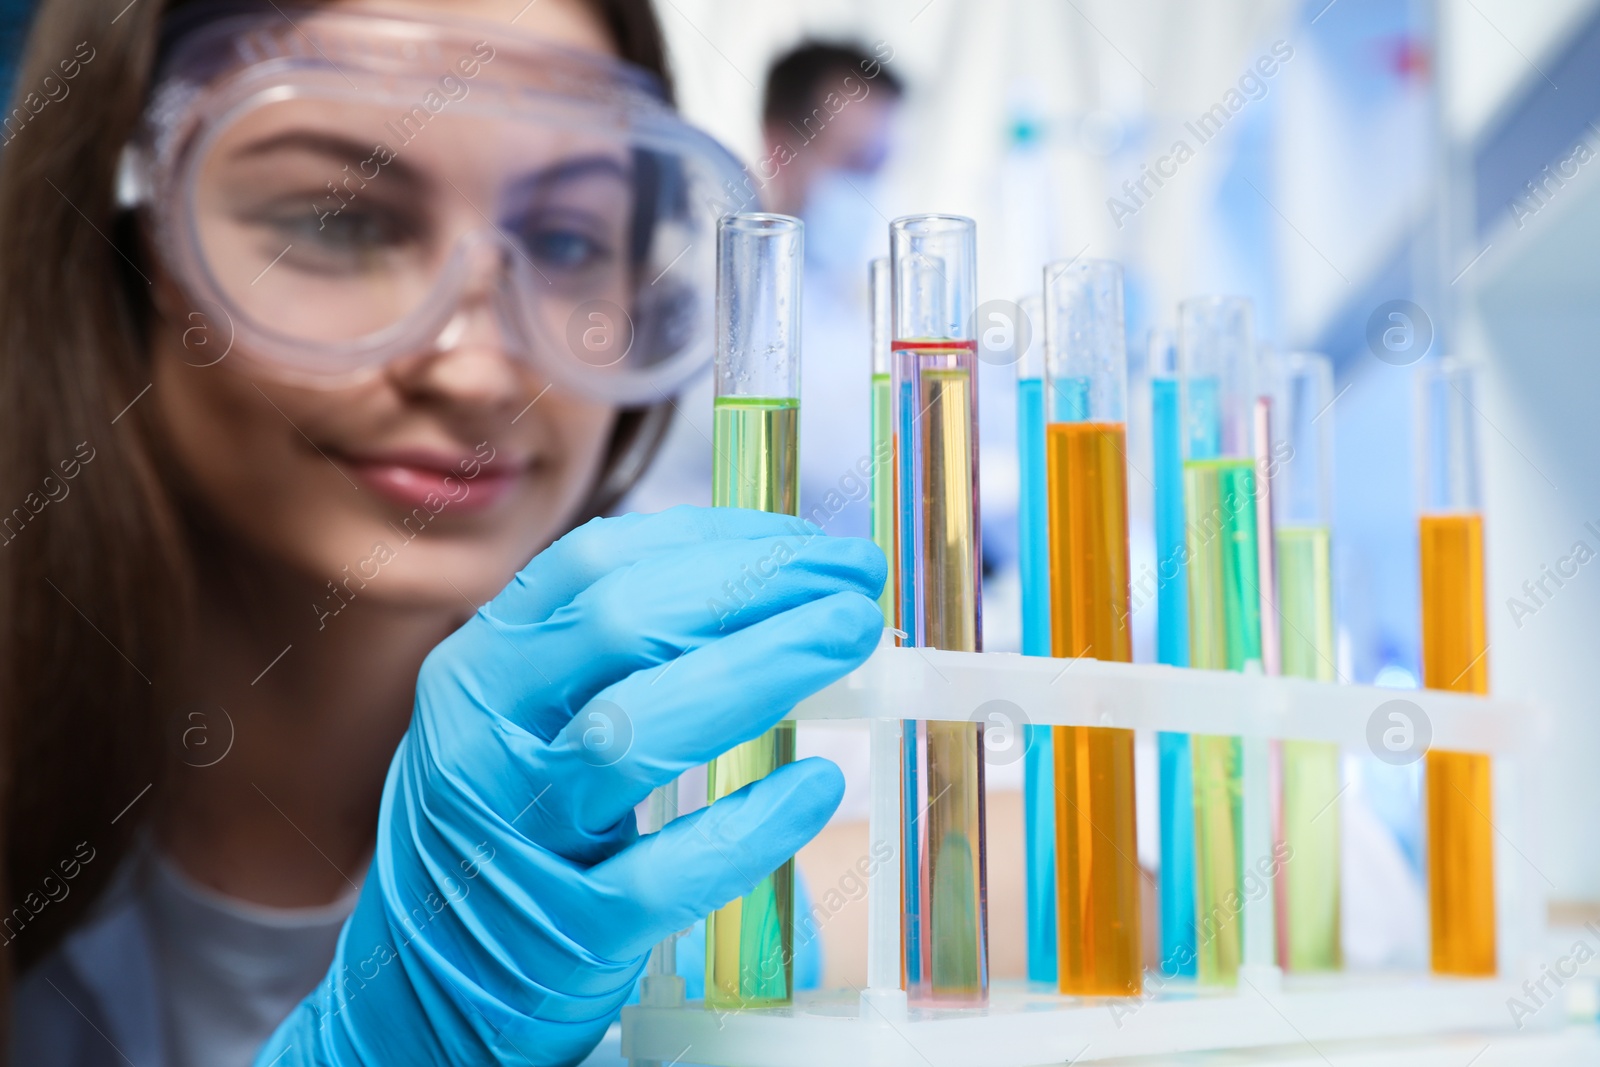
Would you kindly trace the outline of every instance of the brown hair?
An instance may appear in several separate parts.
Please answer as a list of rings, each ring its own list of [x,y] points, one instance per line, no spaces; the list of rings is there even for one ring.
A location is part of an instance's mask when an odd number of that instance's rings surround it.
[[[162,777],[166,723],[153,698],[184,639],[196,590],[197,534],[170,482],[151,403],[135,403],[151,380],[142,327],[152,309],[134,222],[113,205],[118,157],[141,115],[163,15],[191,0],[134,4],[112,19],[110,4],[47,0],[37,15],[18,75],[15,110],[0,116],[0,289],[0,510],[0,584],[0,703],[5,725],[0,767],[0,823],[4,836],[4,912],[0,916],[0,1051],[8,1046],[13,978],[53,948],[106,887],[151,805],[132,803]],[[620,412],[603,471],[579,520],[610,508],[638,474],[666,428],[665,405]],[[648,0],[582,0],[610,30],[621,57],[667,80],[663,37]],[[68,506],[51,506],[58,493],[77,498]]]

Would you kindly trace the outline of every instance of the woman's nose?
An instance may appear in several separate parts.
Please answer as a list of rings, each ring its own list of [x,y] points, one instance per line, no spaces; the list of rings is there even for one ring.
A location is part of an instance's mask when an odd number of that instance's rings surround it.
[[[389,374],[408,391],[430,394],[462,404],[493,406],[525,403],[530,384],[535,392],[543,385],[532,383],[525,349],[529,343],[517,322],[514,305],[518,297],[510,280],[512,250],[499,240],[476,241],[465,250],[464,278],[454,311],[427,351],[393,361]]]

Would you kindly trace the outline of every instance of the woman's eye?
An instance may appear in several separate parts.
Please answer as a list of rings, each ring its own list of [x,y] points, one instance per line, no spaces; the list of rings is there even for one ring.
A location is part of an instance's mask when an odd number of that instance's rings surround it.
[[[579,230],[559,227],[534,227],[523,230],[522,240],[532,258],[539,264],[565,271],[576,271],[599,266],[611,259],[611,250],[606,244]]]
[[[302,209],[280,214],[270,214],[261,220],[275,242],[279,240],[294,250],[288,255],[305,267],[343,268],[365,263],[378,256],[391,255],[415,240],[414,228],[395,213],[380,208],[348,205],[337,211],[309,212]]]
[[[347,248],[372,248],[400,243],[402,235],[394,221],[376,213],[347,210],[319,225],[319,239],[326,245]]]

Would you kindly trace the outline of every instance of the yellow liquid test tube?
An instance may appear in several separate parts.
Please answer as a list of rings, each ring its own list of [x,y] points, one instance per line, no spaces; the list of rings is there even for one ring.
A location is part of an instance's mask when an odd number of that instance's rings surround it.
[[[893,389],[899,470],[902,614],[914,646],[961,651],[981,651],[981,580],[978,510],[976,341],[970,336],[975,305],[975,226],[969,218],[923,214],[897,219],[890,226],[893,303]],[[902,747],[903,955],[907,995],[914,1004],[982,1006],[989,996],[983,726],[975,723],[905,721]]]
[[[1192,668],[1242,670],[1260,660],[1254,463],[1253,459],[1189,459],[1184,466],[1186,506],[1191,514],[1188,535],[1189,558],[1190,664]],[[1244,953],[1244,751],[1238,736],[1194,734],[1190,739],[1193,767],[1196,865],[1196,977],[1201,984],[1234,985]]]
[[[713,437],[713,504],[798,515],[799,329],[803,225],[789,216],[753,213],[723,216],[718,227],[718,314]],[[758,880],[751,892],[713,912],[706,920],[705,1006],[712,1011],[788,1004],[793,995],[794,865],[792,858]],[[796,724],[786,720],[759,738],[741,744],[713,760],[707,767],[708,805],[794,761]]]
[[[1332,417],[1324,418],[1335,398],[1331,364],[1323,355],[1287,352],[1273,361],[1274,413],[1272,463],[1277,464],[1272,502],[1277,519],[1277,622],[1280,638],[1282,675],[1331,682],[1337,678],[1332,582],[1331,543]],[[1336,744],[1298,739],[1283,741],[1281,791],[1283,840],[1292,859],[1280,872],[1283,908],[1279,962],[1284,969],[1294,973],[1337,970],[1341,967],[1340,752]]]
[[[1109,261],[1079,261],[1045,266],[1046,471],[1048,497],[1052,646],[1054,655],[1132,662],[1126,474],[1126,365],[1121,268]],[[1053,728],[1056,810],[1058,918],[1058,982],[1062,993],[1083,996],[1130,996],[1142,993],[1141,897],[1135,814],[1134,732],[1126,728],[1073,726]]]
[[[1423,684],[1428,688],[1486,694],[1489,686],[1484,581],[1483,522],[1479,497],[1474,368],[1448,356],[1419,369],[1419,428],[1422,477],[1419,527],[1421,584]],[[1489,977],[1497,971],[1491,764],[1488,755],[1430,749],[1425,761],[1432,970],[1439,975]]]
[[[920,722],[905,755],[925,784],[916,812],[922,861],[917,876],[924,912],[920,917],[922,957],[911,992],[924,1001],[981,1002],[987,995],[984,760],[981,728],[968,722]],[[973,596],[979,576],[972,548],[978,531],[967,488],[976,474],[972,461],[973,349],[919,346],[910,356],[918,362],[916,397],[920,415],[913,430],[921,457],[916,474],[923,503],[917,548],[918,645],[970,652],[980,650]]]
[[[1190,666],[1197,669],[1262,670],[1261,603],[1254,434],[1257,388],[1250,303],[1238,297],[1199,297],[1180,304],[1179,349],[1181,375],[1190,653]],[[1246,954],[1246,929],[1271,933],[1271,923],[1250,923],[1248,912],[1273,906],[1271,897],[1251,897],[1244,882],[1246,825],[1245,748],[1239,736],[1194,734],[1191,738],[1195,832],[1195,972],[1200,984],[1234,986]]]

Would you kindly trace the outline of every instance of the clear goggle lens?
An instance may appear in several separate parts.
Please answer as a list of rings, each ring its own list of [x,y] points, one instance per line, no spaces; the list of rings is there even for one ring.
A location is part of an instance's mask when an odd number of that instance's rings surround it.
[[[294,376],[326,379],[355,373],[393,359],[448,347],[482,315],[497,325],[505,351],[532,364],[552,381],[618,404],[658,402],[709,362],[716,223],[739,171],[725,151],[657,105],[640,114],[636,99],[621,103],[549,93],[507,104],[505,87],[453,79],[460,96],[441,95],[437,78],[352,72],[347,58],[338,70],[248,71],[193,97],[191,125],[154,142],[170,156],[157,162],[155,202],[167,256],[193,297],[214,300],[225,309],[243,348]],[[497,69],[511,74],[519,57],[502,46]]]

